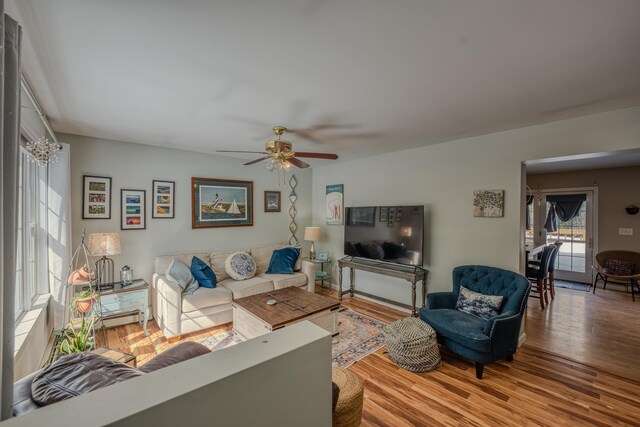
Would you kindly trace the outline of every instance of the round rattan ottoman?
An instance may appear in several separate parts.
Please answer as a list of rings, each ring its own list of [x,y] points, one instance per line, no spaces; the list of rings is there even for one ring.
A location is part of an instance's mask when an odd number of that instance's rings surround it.
[[[430,371],[439,367],[441,363],[441,359],[435,332],[426,322],[414,317],[407,317],[384,326],[383,332],[389,357],[400,367],[409,371],[416,372],[423,372]]]
[[[363,388],[359,378],[353,373],[343,368],[335,367],[332,370],[332,380],[340,389],[339,395],[335,410],[333,413],[333,427],[356,427],[361,424],[363,401]]]

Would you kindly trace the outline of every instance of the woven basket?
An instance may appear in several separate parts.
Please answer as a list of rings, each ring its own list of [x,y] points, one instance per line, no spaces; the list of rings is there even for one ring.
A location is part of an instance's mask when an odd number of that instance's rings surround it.
[[[333,427],[356,427],[361,424],[363,401],[363,387],[357,376],[353,372],[335,366],[332,370],[332,381],[338,385],[340,391],[333,417],[332,423]]]
[[[418,318],[408,317],[386,325],[382,328],[389,357],[400,367],[409,371],[416,372],[423,372],[430,371],[439,367],[441,363],[441,359],[435,331],[426,323]]]

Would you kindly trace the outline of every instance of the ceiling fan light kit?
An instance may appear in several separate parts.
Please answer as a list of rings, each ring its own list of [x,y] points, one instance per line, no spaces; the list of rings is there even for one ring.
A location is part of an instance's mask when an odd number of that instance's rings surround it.
[[[325,153],[303,152],[297,152],[293,151],[293,144],[288,141],[282,140],[281,137],[285,131],[289,131],[283,126],[274,126],[273,130],[276,136],[276,139],[265,142],[265,152],[252,152],[253,153],[265,155],[263,157],[246,163],[243,165],[251,165],[267,159],[266,168],[269,171],[277,171],[279,176],[278,180],[280,184],[280,171],[283,175],[282,182],[284,182],[284,174],[292,170],[294,166],[300,168],[306,168],[310,166],[297,157],[302,157],[324,159],[334,160],[338,158],[337,154]],[[220,152],[252,153],[248,151],[216,150]]]

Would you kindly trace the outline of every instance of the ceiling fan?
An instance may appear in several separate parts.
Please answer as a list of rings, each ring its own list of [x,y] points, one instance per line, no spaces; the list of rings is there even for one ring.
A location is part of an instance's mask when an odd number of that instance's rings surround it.
[[[246,151],[224,150],[216,150],[217,152],[236,153],[252,153],[265,155],[265,156],[246,163],[243,165],[251,165],[265,160],[269,160],[266,166],[268,170],[282,169],[284,171],[290,171],[295,166],[301,168],[306,168],[310,165],[298,158],[313,158],[335,160],[339,157],[336,154],[311,152],[301,152],[293,151],[293,147],[292,143],[281,139],[282,134],[287,131],[292,132],[283,126],[274,126],[273,129],[277,139],[267,141],[265,144],[265,151]]]

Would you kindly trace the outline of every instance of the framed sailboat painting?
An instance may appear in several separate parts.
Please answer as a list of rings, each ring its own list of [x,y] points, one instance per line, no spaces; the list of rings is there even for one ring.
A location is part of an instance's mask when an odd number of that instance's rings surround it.
[[[253,226],[253,181],[246,181],[204,178],[192,177],[192,229],[201,228],[247,226]]]

